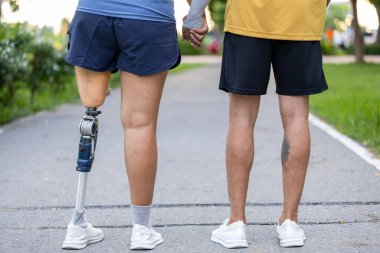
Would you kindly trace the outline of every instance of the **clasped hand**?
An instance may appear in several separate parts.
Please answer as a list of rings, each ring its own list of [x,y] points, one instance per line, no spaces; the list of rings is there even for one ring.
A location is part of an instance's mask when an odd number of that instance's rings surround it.
[[[182,39],[185,40],[190,41],[192,46],[195,48],[199,48],[201,46],[202,42],[206,36],[209,30],[209,29],[206,16],[207,15],[203,14],[202,19],[203,23],[203,27],[201,28],[188,29],[183,27],[182,30]],[[185,20],[186,20],[187,16],[186,16],[182,19]]]

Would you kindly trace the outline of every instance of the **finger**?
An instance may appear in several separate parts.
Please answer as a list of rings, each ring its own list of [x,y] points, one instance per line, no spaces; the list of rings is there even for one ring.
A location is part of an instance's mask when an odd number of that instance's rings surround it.
[[[192,30],[191,33],[198,41],[203,41],[203,40],[205,37],[205,35],[200,34]]]
[[[198,40],[196,38],[194,35],[190,34],[190,39],[192,43],[193,45],[194,43],[194,46],[198,48],[201,44],[202,43]]]
[[[190,43],[192,47],[198,49],[199,47],[200,46],[196,46],[194,43]]]
[[[208,32],[208,27],[209,26],[205,25],[200,29],[198,28],[194,28],[193,31],[195,31],[197,33],[202,35],[206,35]]]
[[[183,28],[182,32],[182,36],[185,40],[189,40],[190,38],[190,32],[187,28]]]

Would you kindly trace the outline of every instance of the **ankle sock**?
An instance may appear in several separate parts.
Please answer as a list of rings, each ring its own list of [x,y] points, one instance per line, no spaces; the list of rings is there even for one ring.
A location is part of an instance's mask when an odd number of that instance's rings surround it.
[[[150,217],[151,209],[152,205],[146,206],[137,206],[133,205],[131,206],[132,210],[133,220],[133,224],[137,224],[145,226],[149,228],[151,228]]]

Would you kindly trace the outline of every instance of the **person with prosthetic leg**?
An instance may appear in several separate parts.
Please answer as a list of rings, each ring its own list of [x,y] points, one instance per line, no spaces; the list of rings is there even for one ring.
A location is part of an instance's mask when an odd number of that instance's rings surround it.
[[[120,91],[121,97],[120,116],[124,137],[124,149],[125,165],[129,183],[133,221],[130,249],[152,249],[163,242],[163,237],[151,227],[150,218],[157,168],[157,138],[156,134],[159,106],[168,71],[179,65],[181,59],[179,50],[173,0],[149,0],[141,2],[134,0],[107,0],[101,1],[79,0],[77,8],[69,28],[67,62],[75,67],[79,94],[83,104],[88,110],[81,123],[81,139],[77,170],[80,177],[79,181],[77,203],[73,217],[67,228],[67,235],[62,247],[66,249],[77,249],[84,248],[88,244],[103,240],[103,232],[87,222],[84,212],[84,202],[86,183],[86,176],[90,171],[93,160],[97,134],[97,124],[98,108],[103,104],[112,73],[120,72]],[[204,38],[208,30],[207,22],[203,22],[203,27],[198,30],[202,33],[192,43],[198,45]]]

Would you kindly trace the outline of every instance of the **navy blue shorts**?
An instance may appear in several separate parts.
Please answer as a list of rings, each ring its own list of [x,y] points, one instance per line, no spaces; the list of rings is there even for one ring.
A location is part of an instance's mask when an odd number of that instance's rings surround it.
[[[244,95],[262,95],[266,94],[272,66],[276,84],[276,93],[282,95],[308,95],[320,93],[328,89],[322,66],[322,53],[319,41],[294,41],[263,39],[238,35],[226,32],[224,40],[222,67],[219,88],[224,91]]]
[[[68,53],[65,59],[69,64],[94,71],[103,72],[109,71],[113,73],[120,70],[132,73],[138,75],[149,75],[165,71],[174,68],[179,65],[181,58],[178,44],[176,27],[174,23],[149,21],[121,18],[109,17],[77,11],[74,16],[68,32]]]

